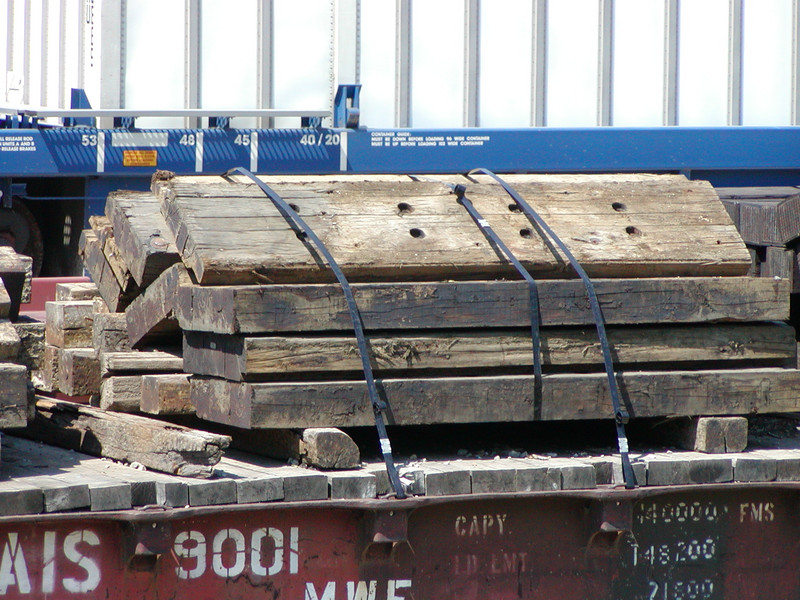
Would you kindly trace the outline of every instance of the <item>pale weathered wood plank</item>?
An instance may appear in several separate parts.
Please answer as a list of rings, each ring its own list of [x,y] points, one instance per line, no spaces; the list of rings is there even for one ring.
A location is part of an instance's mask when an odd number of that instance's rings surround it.
[[[69,396],[82,396],[100,394],[100,363],[93,348],[66,348],[59,350],[58,354],[60,362],[60,371],[59,390]]]
[[[89,223],[97,237],[99,243],[106,260],[118,283],[122,289],[128,288],[131,283],[132,277],[130,271],[130,266],[122,255],[117,245],[112,224],[107,217],[100,215],[93,215],[89,217]]]
[[[101,244],[95,232],[90,230],[82,230],[79,246],[79,254],[90,277],[97,287],[100,295],[111,311],[118,312],[124,309],[138,292],[135,282],[131,280],[129,285],[123,289],[120,285],[114,273],[103,252]]]
[[[70,301],[50,301],[45,303],[45,341],[49,344],[63,348],[86,348],[91,347],[94,309],[94,302],[90,300],[72,300]]]
[[[57,283],[55,291],[55,301],[84,300],[92,300],[99,295],[97,287],[93,282],[71,282],[67,283]]]
[[[35,422],[24,431],[23,435],[90,454],[130,462],[138,462],[149,468],[168,473],[187,476],[209,477],[230,442],[230,437],[200,431],[139,416],[110,412],[91,407],[62,401],[39,398],[36,405],[37,409]]]
[[[0,320],[0,361],[16,362],[21,346],[21,341],[20,336],[12,323],[6,321]]]
[[[12,301],[10,296],[5,286],[1,280],[0,283],[0,319],[7,319],[11,317],[12,313]]]
[[[142,375],[141,387],[140,410],[145,413],[159,415],[191,415],[195,413],[194,407],[191,405],[189,375],[184,373],[176,373],[172,374]]]
[[[325,469],[349,469],[358,468],[362,462],[359,448],[350,436],[340,429],[331,427],[298,429],[247,429],[217,425],[219,432],[231,436],[231,448],[284,461],[290,459],[308,466]]]
[[[14,362],[25,365],[31,372],[41,368],[42,360],[44,349],[45,323],[38,321],[21,321],[12,324],[19,337],[19,351]]]
[[[118,375],[103,378],[100,382],[100,390],[99,407],[104,410],[127,413],[137,412],[140,410],[141,396],[141,389],[142,375]]]
[[[607,324],[688,323],[693,322],[786,320],[789,315],[789,282],[762,278],[738,277],[734,278],[689,278],[596,280],[595,287]],[[352,325],[344,297],[338,285],[317,285],[219,286],[180,286],[176,310],[179,325],[185,330],[230,333],[351,331]],[[530,323],[528,285],[520,281],[402,283],[390,284],[355,284],[354,293],[366,329],[408,329],[486,327],[527,327]],[[544,280],[539,283],[541,323],[546,326],[590,325],[594,322],[582,282],[578,280]]]
[[[5,302],[6,293],[10,302],[8,313],[0,316],[9,317],[15,321],[19,313],[20,304],[30,302],[33,261],[32,257],[16,253],[10,246],[0,246],[0,277],[5,291],[1,301]]]
[[[94,315],[92,338],[92,346],[96,353],[130,351],[131,347],[128,335],[126,317],[125,313],[96,313]]]
[[[60,372],[61,368],[60,353],[61,349],[50,344],[44,343],[43,348],[40,369],[41,382],[35,382],[37,389],[41,389],[48,392],[60,390],[61,384],[61,377]]]
[[[746,273],[749,263],[744,245],[722,204],[708,184],[674,178],[614,182],[587,176],[583,181],[519,183],[519,187],[593,277],[608,277],[670,275],[733,275]],[[397,182],[347,182],[276,185],[276,191],[296,206],[353,281],[396,277],[399,268],[407,279],[506,276],[514,270],[499,257],[445,185],[428,181]],[[255,186],[227,183],[221,178],[183,182],[181,178],[155,182],[154,191],[162,199],[162,212],[186,264],[190,266],[201,283],[331,280],[329,273]],[[511,249],[537,276],[552,277],[569,273],[565,258],[542,241],[524,215],[509,208],[510,200],[497,185],[470,183],[469,195]]]
[[[140,287],[146,287],[163,271],[180,260],[173,238],[160,212],[158,199],[151,193],[124,192],[120,191],[109,195],[106,202],[105,212],[113,225],[115,238],[120,251],[130,268],[130,273]]]
[[[533,401],[533,376],[453,377],[430,379],[386,379],[379,382],[380,390],[389,404],[389,422],[397,425],[552,420],[610,419],[613,414],[605,373],[588,374],[553,374],[544,376],[541,401]],[[686,415],[743,415],[752,413],[793,412],[800,410],[800,371],[795,369],[762,368],[735,370],[629,372],[618,375],[623,399],[633,417],[646,417]],[[240,427],[263,428],[347,427],[373,425],[374,419],[365,384],[361,381],[283,383],[235,383],[213,378],[193,377],[192,382],[192,401],[200,417]]]
[[[100,355],[100,374],[104,377],[129,373],[167,373],[181,371],[184,363],[180,352],[161,350],[106,352]]]

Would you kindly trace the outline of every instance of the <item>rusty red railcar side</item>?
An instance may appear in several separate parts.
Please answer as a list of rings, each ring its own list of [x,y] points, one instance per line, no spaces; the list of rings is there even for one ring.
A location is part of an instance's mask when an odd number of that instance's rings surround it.
[[[233,506],[173,510],[153,509],[107,513],[4,518],[0,523],[0,598],[220,599],[379,600],[511,599],[516,598],[690,600],[793,598],[800,596],[800,486],[781,484],[755,484],[505,495]]]

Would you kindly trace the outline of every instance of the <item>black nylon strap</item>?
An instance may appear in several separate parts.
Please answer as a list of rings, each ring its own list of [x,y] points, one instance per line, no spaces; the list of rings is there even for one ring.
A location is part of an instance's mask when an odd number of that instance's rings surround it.
[[[382,412],[389,408],[379,395],[373,372],[361,317],[350,286],[343,272],[324,244],[308,225],[286,201],[249,171],[241,167],[237,167],[225,173],[225,177],[235,174],[240,174],[250,179],[266,194],[296,233],[301,232],[311,240],[327,262],[343,290],[354,329],[369,396],[372,406],[382,454],[390,482],[397,498],[401,499],[406,497],[392,454],[391,446]]]
[[[531,331],[533,358],[534,382],[534,410],[539,411],[541,401],[542,379],[540,330],[540,316],[537,285],[535,280],[483,217],[466,195],[466,187],[462,185],[455,185],[445,184],[450,186],[456,196],[459,203],[465,208],[481,231],[489,239],[499,248],[527,283],[529,288],[529,306],[531,317]]]
[[[604,365],[607,376],[610,394],[612,402],[619,449],[621,455],[623,476],[626,488],[634,488],[637,484],[635,474],[630,462],[628,442],[624,425],[629,421],[629,414],[621,404],[620,395],[605,327],[605,323],[601,308],[592,281],[574,256],[562,241],[540,216],[510,185],[490,170],[483,168],[471,170],[469,175],[476,173],[486,174],[500,184],[516,203],[527,217],[535,223],[565,255],[585,286],[590,303],[602,351]]]

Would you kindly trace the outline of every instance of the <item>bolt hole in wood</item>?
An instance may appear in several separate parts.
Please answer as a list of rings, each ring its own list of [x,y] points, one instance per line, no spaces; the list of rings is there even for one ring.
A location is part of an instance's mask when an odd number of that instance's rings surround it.
[[[292,210],[299,213],[300,209],[299,208],[296,204],[290,203],[289,206]]]
[[[412,228],[409,232],[411,236],[415,238],[420,239],[425,237],[425,233],[423,230],[416,228]]]
[[[626,205],[620,202],[613,202],[611,206],[613,210],[618,212],[622,212],[626,210]]]
[[[408,214],[414,211],[413,207],[409,204],[404,202],[400,202],[397,206],[400,215],[407,214]]]
[[[309,237],[308,236],[305,232],[301,231],[297,231],[299,232],[296,232],[296,235],[299,240],[305,240]]]
[[[637,228],[633,226],[627,226],[625,230],[627,234],[633,236],[637,236],[642,234],[640,230]]]
[[[524,228],[519,231],[520,236],[526,239],[530,239],[533,237],[533,233],[531,229],[527,228]]]
[[[508,207],[509,211],[517,213],[521,212],[520,208],[517,204],[513,203],[508,205]]]

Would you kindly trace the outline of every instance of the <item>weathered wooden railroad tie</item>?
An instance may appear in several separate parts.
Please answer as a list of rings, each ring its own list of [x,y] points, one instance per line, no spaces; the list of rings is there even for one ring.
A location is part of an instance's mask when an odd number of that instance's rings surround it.
[[[315,246],[281,214],[258,187],[240,178],[159,176],[148,193],[116,192],[108,198],[105,219],[95,219],[81,241],[87,268],[109,313],[101,312],[96,301],[65,301],[48,321],[48,343],[64,387],[69,387],[81,360],[95,356],[97,389],[84,391],[105,408],[162,415],[195,414],[205,420],[242,429],[273,431],[274,446],[291,455],[326,454],[312,428],[371,426],[374,420],[344,294]],[[299,213],[328,248],[351,283],[367,335],[370,358],[392,425],[601,419],[614,415],[594,321],[585,289],[561,251],[541,234],[500,186],[483,177],[442,176],[441,181],[390,176],[361,177],[265,178],[266,182]],[[508,179],[560,237],[593,279],[606,324],[622,399],[631,417],[728,416],[799,411],[800,377],[794,328],[788,325],[791,281],[778,277],[751,277],[751,255],[711,185],[671,175],[558,176],[509,176]],[[530,288],[456,200],[454,184],[462,184],[477,210],[537,281],[543,370],[540,395],[534,391]],[[83,353],[67,351],[67,338],[74,336],[67,312],[84,311]],[[252,446],[269,446],[266,434],[232,435]],[[312,462],[335,467],[318,455]]]

